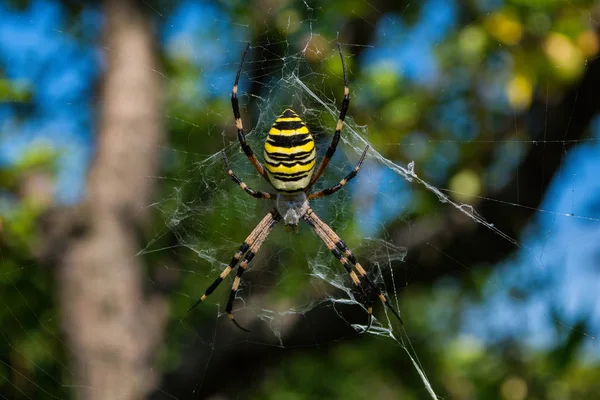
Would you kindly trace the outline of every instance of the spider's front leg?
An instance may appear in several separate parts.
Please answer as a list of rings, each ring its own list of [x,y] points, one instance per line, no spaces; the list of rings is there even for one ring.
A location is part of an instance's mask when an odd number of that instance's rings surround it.
[[[227,170],[228,175],[232,178],[232,180],[236,183],[246,192],[253,197],[257,198],[266,199],[272,199],[276,197],[276,194],[268,193],[267,192],[255,191],[247,186],[247,184],[242,181],[233,171],[229,163],[226,155],[224,151],[222,153]]]
[[[231,103],[238,135],[238,139],[245,154],[249,160],[261,176],[262,176],[268,181],[269,181],[268,177],[261,163],[259,162],[250,146],[247,143],[243,124],[240,113],[237,95],[240,76],[244,62],[246,56],[250,46],[250,43],[248,43],[242,55],[239,67],[236,76],[231,96]]]
[[[306,189],[308,190],[322,175],[335,152],[339,141],[343,124],[350,102],[349,91],[349,87],[345,62],[344,59],[340,44],[338,43],[337,45],[342,64],[344,83],[344,96],[341,105],[340,113],[332,141],[325,155]]]
[[[368,144],[364,150],[359,161],[353,170],[347,175],[337,184],[332,187],[325,189],[321,191],[309,194],[308,197],[309,200],[326,196],[328,196],[338,191],[357,175],[366,156],[368,150],[370,146]]]

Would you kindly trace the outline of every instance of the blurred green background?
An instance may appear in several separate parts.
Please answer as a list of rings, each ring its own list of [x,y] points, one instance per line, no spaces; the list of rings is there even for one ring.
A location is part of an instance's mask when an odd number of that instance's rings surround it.
[[[0,399],[96,398],[402,399],[442,398],[457,399],[593,399],[600,393],[600,308],[597,296],[600,268],[600,113],[599,2],[582,0],[266,1],[3,1],[0,11]],[[331,140],[343,91],[342,69],[335,43],[342,43],[351,87],[351,102],[341,144],[318,188],[333,185],[353,167],[367,141],[372,147],[358,177],[332,197],[315,201],[314,209],[342,236],[402,314],[404,327],[389,318],[381,304],[374,303],[376,321],[370,334],[360,334],[367,316],[343,269],[305,225],[297,236],[278,225],[254,260],[235,302],[234,315],[252,333],[239,332],[223,313],[232,280],[228,278],[202,306],[186,311],[211,283],[271,205],[248,196],[228,178],[219,152],[224,149],[237,173],[254,189],[267,190],[239,148],[229,98],[242,49],[252,43],[240,81],[241,112],[251,145],[260,158],[266,131],[285,107],[293,107],[312,129],[321,156]],[[418,179],[406,177],[411,160]]]

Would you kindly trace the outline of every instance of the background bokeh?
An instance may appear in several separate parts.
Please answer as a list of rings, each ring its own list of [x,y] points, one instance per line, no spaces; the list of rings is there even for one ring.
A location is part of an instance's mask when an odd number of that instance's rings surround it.
[[[2,399],[96,398],[101,399],[245,398],[268,399],[418,399],[436,396],[454,399],[592,399],[600,394],[600,304],[597,299],[600,266],[600,38],[600,2],[591,0],[257,1],[5,1],[0,1],[0,393]],[[236,171],[253,187],[266,190],[237,144],[229,95],[245,43],[252,43],[240,81],[240,102],[250,144],[260,156],[266,130],[284,107],[293,107],[313,130],[321,155],[330,142],[344,85],[336,43],[342,44],[350,78],[351,102],[343,139],[320,188],[335,183],[355,164],[366,142],[373,146],[358,177],[332,198],[315,201],[315,210],[342,235],[401,311],[404,326],[389,318],[381,304],[374,304],[377,321],[371,334],[360,334],[367,320],[344,270],[305,225],[297,236],[277,226],[246,275],[234,309],[237,318],[253,332],[239,332],[222,313],[232,280],[226,280],[206,303],[188,313],[187,309],[210,284],[269,206],[244,194],[226,175],[219,151],[225,150]]]

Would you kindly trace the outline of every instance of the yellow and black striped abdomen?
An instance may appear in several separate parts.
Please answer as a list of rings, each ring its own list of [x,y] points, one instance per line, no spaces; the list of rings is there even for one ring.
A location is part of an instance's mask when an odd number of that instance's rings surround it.
[[[270,181],[274,188],[281,192],[292,193],[302,191],[308,186],[314,170],[316,154],[314,141],[308,129],[302,120],[294,111],[287,109],[278,117],[269,132],[264,149],[265,167]]]

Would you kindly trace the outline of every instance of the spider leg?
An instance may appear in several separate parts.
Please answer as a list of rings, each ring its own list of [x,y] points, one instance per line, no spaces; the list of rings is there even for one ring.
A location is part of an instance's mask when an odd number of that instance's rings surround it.
[[[337,45],[342,64],[344,80],[344,97],[341,106],[339,117],[332,141],[325,155],[306,189],[307,190],[320,178],[327,166],[330,160],[334,154],[339,141],[344,120],[350,103],[349,90],[349,86],[348,82],[345,62],[340,44],[338,43]]]
[[[246,141],[246,138],[240,114],[239,105],[237,97],[239,79],[245,59],[251,43],[248,43],[242,55],[240,64],[236,76],[231,96],[231,102],[237,130],[238,134],[238,139],[244,152],[249,160],[261,176],[263,176],[268,182],[269,180],[263,167],[254,154],[254,153]]]
[[[250,234],[244,241],[228,265],[222,272],[218,278],[208,287],[198,301],[187,310],[190,311],[206,299],[219,285],[237,264],[243,254],[247,252],[274,219],[274,215],[278,215],[274,209],[262,219]]]
[[[254,257],[272,230],[275,225],[279,222],[281,218],[277,211],[273,210],[269,215],[272,215],[266,226],[260,233],[254,242],[250,247],[244,258],[238,267],[226,307],[226,313],[233,323],[240,329],[247,332],[251,331],[240,326],[231,313],[235,296],[240,284],[242,276],[248,265]]]
[[[230,165],[226,156],[225,152],[222,153],[227,170],[227,172],[234,182],[238,184],[243,190],[253,197],[263,199],[271,199],[277,196],[274,194],[265,192],[255,191],[247,186],[233,171]]]
[[[346,176],[337,184],[332,187],[325,189],[321,191],[309,194],[308,197],[309,200],[326,196],[330,195],[338,191],[344,186],[352,179],[356,176],[366,156],[367,152],[369,148],[369,144],[365,148],[359,161],[353,170]]]
[[[335,232],[335,231],[324,222],[315,214],[313,210],[309,208],[306,215],[313,220],[313,223],[321,229],[332,243],[334,243],[336,249],[344,255],[349,262],[353,264],[359,274],[377,294],[379,298],[382,302],[399,321],[404,326],[403,322],[399,314],[391,305],[388,298],[374,283],[368,276],[364,268],[360,264],[352,252]]]
[[[369,314],[369,322],[365,332],[370,329],[372,322],[372,307],[367,294],[362,283],[354,271],[348,259],[337,247],[335,243],[327,234],[319,223],[318,224],[319,218],[315,219],[316,215],[310,208],[302,218],[314,231],[325,244],[332,253],[344,267],[348,273],[355,286],[360,289],[367,303],[367,310]]]

